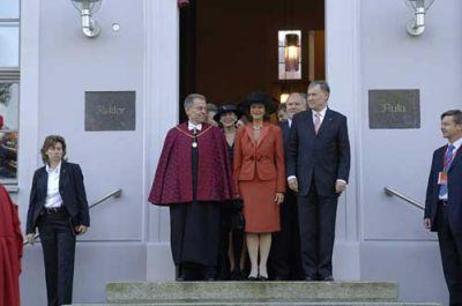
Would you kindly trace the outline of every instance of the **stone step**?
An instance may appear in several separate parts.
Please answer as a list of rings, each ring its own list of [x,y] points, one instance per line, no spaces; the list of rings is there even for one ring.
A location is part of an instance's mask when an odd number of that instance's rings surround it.
[[[170,305],[204,305],[289,305],[289,303],[306,303],[301,305],[313,302],[343,302],[339,305],[349,305],[345,302],[398,302],[398,284],[389,282],[277,282],[269,281],[267,282],[153,282],[144,282],[110,283],[106,286],[107,302],[117,304],[135,304]]]
[[[442,306],[441,304],[435,303],[412,303],[390,302],[321,302],[313,302],[309,303],[299,302],[257,302],[227,303],[214,302],[204,303],[195,303],[197,302],[190,303],[186,302],[184,303],[160,303],[138,304],[125,304],[127,303],[119,304],[73,304],[73,306],[188,306],[192,305],[197,306]]]

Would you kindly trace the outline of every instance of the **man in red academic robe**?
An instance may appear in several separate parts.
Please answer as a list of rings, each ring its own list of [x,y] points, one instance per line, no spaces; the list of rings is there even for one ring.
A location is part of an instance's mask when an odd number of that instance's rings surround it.
[[[189,120],[173,128],[168,132],[160,158],[149,198],[150,203],[162,206],[169,206],[170,210],[171,244],[173,259],[176,266],[181,268],[183,280],[213,280],[216,276],[216,271],[219,243],[221,205],[233,197],[232,171],[226,155],[227,150],[226,141],[223,134],[218,128],[205,123],[207,118],[207,107],[205,97],[199,94],[192,94],[185,98],[184,107]]]
[[[10,198],[8,193],[2,185],[0,185],[0,305],[11,306],[20,306],[19,281],[19,277],[21,270],[21,262],[23,242],[17,211],[17,207],[13,203]]]

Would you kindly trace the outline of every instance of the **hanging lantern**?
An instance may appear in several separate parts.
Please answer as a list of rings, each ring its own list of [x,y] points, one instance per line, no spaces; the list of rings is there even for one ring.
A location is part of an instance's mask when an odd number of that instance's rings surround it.
[[[287,34],[285,37],[284,55],[285,71],[288,72],[296,72],[299,70],[300,54],[300,48],[299,39],[298,35],[294,34]]]
[[[294,80],[302,78],[301,39],[301,30],[293,30],[291,31],[278,31],[278,49],[279,57],[278,55],[279,77],[280,80]]]

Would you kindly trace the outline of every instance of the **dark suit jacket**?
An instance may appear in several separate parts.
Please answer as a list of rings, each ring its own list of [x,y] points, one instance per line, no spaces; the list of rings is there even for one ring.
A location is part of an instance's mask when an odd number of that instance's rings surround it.
[[[456,154],[448,171],[448,221],[452,231],[458,234],[462,234],[462,146]],[[432,231],[438,231],[437,217],[437,213],[439,198],[439,191],[438,178],[439,172],[443,170],[444,158],[447,149],[447,145],[436,150],[433,155],[432,164],[428,182],[425,206],[425,211],[424,218],[431,218]]]
[[[79,165],[62,161],[60,171],[59,188],[61,197],[63,201],[63,205],[69,214],[74,225],[82,225],[89,226],[90,222],[88,205],[83,180],[82,172]],[[35,171],[31,188],[30,197],[30,201],[27,219],[26,234],[35,233],[35,229],[37,225],[37,221],[44,207],[46,201],[47,191],[48,175],[45,166]]]
[[[285,120],[280,123],[280,127],[282,131],[283,140],[284,148],[285,163],[287,170],[287,161],[289,142],[290,130],[289,121],[287,120]]]
[[[336,194],[335,189],[335,184],[337,179],[341,179],[348,182],[350,166],[350,147],[347,126],[347,120],[345,116],[337,112],[327,109],[326,113],[317,135],[315,133],[313,122],[312,111],[310,110],[296,114],[293,118],[290,134],[287,164],[287,176],[293,175],[297,176],[299,187],[299,195],[304,196],[308,195],[312,180],[314,178],[318,194],[321,196],[331,196]]]

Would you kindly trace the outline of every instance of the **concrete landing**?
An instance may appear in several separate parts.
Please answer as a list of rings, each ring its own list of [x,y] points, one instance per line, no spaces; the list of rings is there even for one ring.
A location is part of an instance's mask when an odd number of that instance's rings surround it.
[[[307,303],[299,302],[301,303],[293,302],[261,302],[263,303],[258,302],[252,303],[253,302],[233,303],[219,303],[212,302],[208,303],[161,303],[139,304],[73,304],[73,306],[188,306],[192,305],[197,306],[442,306],[441,304],[433,303],[419,303],[381,302],[367,302],[363,303],[357,302],[317,302]]]
[[[106,286],[107,303],[183,303],[188,302],[205,303],[220,303],[265,302],[346,302],[350,301],[359,302],[398,302],[398,287],[397,283],[381,282],[278,282],[268,281],[266,282],[167,282],[151,283],[147,282],[133,283],[111,283]]]
[[[263,282],[218,282],[140,282],[110,283],[106,286],[107,304],[74,304],[74,306],[208,306],[242,306],[246,305],[255,306],[442,306],[437,303],[404,303],[398,301],[398,284],[389,282],[275,282],[271,281]]]

